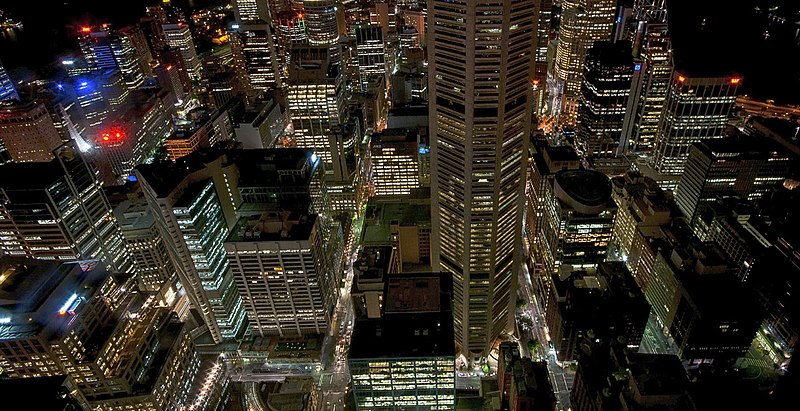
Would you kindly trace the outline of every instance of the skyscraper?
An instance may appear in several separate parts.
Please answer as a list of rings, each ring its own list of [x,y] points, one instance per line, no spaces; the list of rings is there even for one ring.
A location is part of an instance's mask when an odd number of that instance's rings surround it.
[[[629,102],[623,127],[620,151],[624,153],[631,152],[650,154],[654,146],[663,107],[666,98],[673,69],[673,62],[670,37],[668,30],[666,10],[663,0],[637,0],[633,12],[638,25],[632,36],[634,43],[634,72]]]
[[[430,101],[429,109],[432,163],[433,268],[454,274],[454,281],[456,341],[462,353],[477,355],[485,353],[500,334],[511,329],[516,272],[521,258],[522,201],[531,113],[531,86],[536,33],[534,0],[507,0],[490,4],[454,3],[447,0],[431,0],[428,4],[429,83]]]
[[[72,145],[68,144],[55,149],[55,159],[45,163],[6,164],[0,167],[0,187],[3,193],[0,208],[0,231],[5,232],[0,243],[5,254],[35,258],[68,261],[95,259],[103,261],[112,271],[133,273],[133,262],[124,244],[120,229],[113,217],[112,210],[93,169]]]
[[[630,41],[611,42],[601,41],[596,43],[587,51],[578,110],[576,141],[581,154],[588,158],[603,157],[614,157],[618,152],[620,139],[632,77],[635,68],[632,62]]]
[[[182,22],[171,24],[163,24],[162,28],[165,38],[166,45],[170,47],[178,48],[185,63],[186,72],[193,78],[198,79],[201,74],[201,63],[198,57],[189,27]]]
[[[339,143],[341,139],[335,129],[340,123],[343,106],[341,101],[342,85],[338,65],[331,63],[329,47],[320,46],[298,46],[293,49],[288,81],[288,102],[293,131],[293,142],[297,147],[313,149],[326,165],[326,171],[331,171],[338,181],[343,178],[344,162],[343,154]]]
[[[253,21],[246,23],[241,23],[233,25],[230,32],[231,46],[235,66],[239,75],[245,79],[253,90],[260,91],[281,87],[281,71],[271,26],[263,21]]]
[[[366,89],[371,78],[385,76],[386,72],[385,49],[385,43],[380,26],[365,26],[356,29],[356,41],[358,68],[362,91]]]
[[[559,80],[564,83],[564,108],[566,113],[574,113],[575,107],[580,90],[581,76],[583,71],[585,54],[595,41],[607,40],[611,38],[616,8],[616,0],[563,0],[562,5],[561,20],[559,28],[558,45],[556,53],[555,66],[556,74]]]
[[[685,71],[674,71],[665,103],[659,128],[657,132],[654,151],[655,168],[661,173],[672,175],[681,175],[692,144],[704,140],[724,137],[729,114],[734,107],[737,91],[742,78],[736,75],[728,75],[720,76],[704,74],[692,76]]]
[[[62,144],[61,138],[44,104],[35,101],[24,103],[17,103],[0,105],[0,152],[5,151],[12,161],[19,162],[45,162],[53,159],[53,150]]]
[[[99,69],[119,69],[127,88],[134,89],[143,84],[144,78],[140,60],[145,57],[140,55],[131,36],[127,35],[121,35],[107,25],[93,29],[89,27],[82,27],[79,40],[81,49],[88,63]]]
[[[339,37],[336,13],[336,6],[337,2],[334,0],[304,0],[303,7],[308,38],[309,43],[313,45],[336,45]]]
[[[192,304],[209,330],[212,338],[216,343],[242,336],[246,319],[241,298],[235,285],[223,244],[228,231],[227,218],[231,208],[229,196],[234,194],[230,191],[219,196],[214,183],[214,178],[228,181],[233,179],[229,169],[221,170],[218,162],[214,168],[192,163],[183,163],[179,165],[142,165],[137,168],[137,176],[168,250],[181,282]]]
[[[0,62],[0,101],[19,100],[19,96],[17,92],[13,82],[8,74],[1,61]]]
[[[788,177],[797,160],[771,139],[742,136],[728,138],[703,141],[693,144],[690,149],[687,161],[675,194],[675,201],[682,212],[690,219],[695,218],[705,205],[715,201],[717,197],[737,197],[751,201],[761,198]]]

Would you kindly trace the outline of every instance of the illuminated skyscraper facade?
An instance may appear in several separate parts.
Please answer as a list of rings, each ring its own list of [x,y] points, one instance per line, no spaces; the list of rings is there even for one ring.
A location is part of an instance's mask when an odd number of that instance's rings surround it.
[[[742,80],[740,76],[694,77],[675,70],[672,77],[655,143],[654,157],[656,169],[661,173],[672,175],[681,175],[692,144],[703,140],[724,137],[728,118],[734,106],[738,88]]]
[[[34,258],[67,261],[94,259],[101,260],[111,269],[118,272],[132,273],[134,268],[132,260],[125,247],[119,227],[113,217],[112,210],[93,169],[71,145],[64,145],[55,151],[56,159],[46,163],[7,164],[0,167],[0,185],[3,195],[0,211],[0,229],[3,233],[0,243],[5,254]]]
[[[164,33],[166,45],[170,47],[178,48],[184,61],[186,70],[191,77],[196,79],[200,78],[202,66],[198,57],[189,27],[185,23],[180,22],[173,24],[165,24],[161,26]]]
[[[607,157],[614,157],[617,153],[626,111],[626,104],[629,96],[632,76],[635,68],[632,62],[630,41],[620,41],[613,43],[606,41],[595,42],[587,52],[583,75],[578,111],[576,141],[580,152],[586,158]]]
[[[356,29],[356,41],[358,68],[359,75],[362,90],[366,90],[371,78],[385,76],[386,72],[385,49],[385,43],[380,26],[365,26]]]
[[[556,53],[555,66],[556,74],[559,80],[564,83],[564,105],[566,113],[573,112],[579,95],[586,51],[592,46],[594,41],[610,40],[616,11],[616,0],[563,0],[562,5],[561,20],[559,28],[558,45]]]
[[[341,137],[334,127],[340,124],[343,109],[341,75],[337,65],[330,62],[330,48],[319,46],[299,46],[292,49],[291,65],[289,69],[288,88],[288,103],[293,132],[292,140],[294,145],[301,148],[314,149],[317,154],[326,164],[326,168],[339,180],[343,177],[344,159],[340,145]]]
[[[44,104],[33,101],[32,102],[11,104],[0,106],[0,152],[5,151],[12,161],[19,162],[43,162],[50,161],[53,157],[53,150],[61,145],[62,141],[57,129]]]
[[[462,353],[485,354],[499,335],[512,328],[515,281],[521,257],[522,201],[531,113],[531,86],[536,35],[534,2],[530,0],[508,0],[492,3],[440,0],[432,0],[428,2],[429,109],[432,163],[433,267],[453,274],[454,281],[456,341]]]
[[[1,61],[0,62],[0,102],[4,101],[13,100],[19,100],[19,96],[13,83],[11,79]]]
[[[230,33],[231,47],[235,66],[239,75],[246,79],[253,90],[261,91],[281,87],[280,67],[271,26],[264,21],[249,23],[241,23],[233,26]]]
[[[246,320],[241,298],[235,285],[223,245],[228,229],[222,201],[218,195],[210,172],[204,169],[190,171],[169,166],[144,165],[137,167],[137,175],[165,242],[182,284],[192,304],[201,316],[216,343],[242,336]],[[224,174],[216,178],[230,178]]]
[[[304,17],[308,36],[309,43],[313,45],[336,45],[339,37],[336,13],[337,2],[334,0],[303,0]]]

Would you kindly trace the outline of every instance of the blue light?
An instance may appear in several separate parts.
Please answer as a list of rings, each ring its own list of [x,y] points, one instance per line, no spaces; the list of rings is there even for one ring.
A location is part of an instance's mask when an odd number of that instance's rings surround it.
[[[420,146],[419,149],[419,154],[429,154],[430,150],[430,148],[424,146]]]
[[[621,16],[618,16],[617,19],[617,23],[620,23],[621,21]]]
[[[316,153],[312,153],[311,158],[311,160],[312,164],[316,164],[319,158],[318,157]]]
[[[86,87],[88,86],[88,82],[84,81],[80,83],[81,88],[82,87]]]
[[[641,69],[641,64],[635,64],[634,69],[636,71],[640,71]]]
[[[73,303],[75,303],[79,296],[75,293],[73,293],[61,307],[58,313],[61,315],[67,314],[68,310],[74,309]]]
[[[137,182],[138,180],[136,176],[132,174],[130,175],[129,175],[127,179],[132,182]]]
[[[56,83],[56,87],[60,90],[63,90],[64,87],[63,84],[59,83],[57,85]]]

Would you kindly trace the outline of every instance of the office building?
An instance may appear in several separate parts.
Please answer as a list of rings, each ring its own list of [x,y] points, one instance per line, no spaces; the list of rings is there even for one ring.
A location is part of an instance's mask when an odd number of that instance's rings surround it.
[[[433,269],[453,274],[455,302],[454,317],[459,350],[474,357],[485,354],[499,335],[512,328],[514,283],[520,266],[525,165],[532,108],[530,83],[532,79],[536,29],[534,2],[529,0],[511,0],[484,6],[435,0],[428,7],[429,105],[431,149],[431,182],[433,221]],[[473,37],[463,38],[466,32],[483,33]]]
[[[175,269],[167,251],[166,245],[156,224],[154,218],[145,200],[142,198],[134,201],[128,200],[118,205],[114,210],[114,215],[119,225],[127,248],[136,265],[137,273],[137,281],[141,289],[148,291],[158,291],[164,284],[175,276]]]
[[[225,242],[225,248],[237,286],[242,296],[252,333],[257,336],[273,335],[294,336],[309,334],[322,334],[327,332],[338,294],[333,271],[324,255],[320,224],[316,216],[292,212],[266,212],[241,218]]]
[[[106,24],[100,27],[82,27],[79,39],[80,47],[89,65],[101,70],[118,69],[127,88],[132,90],[142,85],[144,81],[144,75],[142,70],[141,61],[147,56],[140,56],[130,32],[126,35],[122,35]]]
[[[614,157],[619,153],[620,141],[626,109],[626,104],[630,93],[632,76],[635,68],[632,62],[630,41],[609,42],[605,41],[597,41],[588,50],[586,54],[578,108],[576,140],[578,150],[585,158]]]
[[[243,334],[246,320],[241,298],[235,285],[223,244],[229,229],[229,218],[233,219],[235,193],[231,186],[235,181],[233,166],[220,165],[221,158],[211,159],[208,165],[191,162],[172,164],[139,165],[136,169],[136,175],[165,242],[171,259],[190,301],[208,328],[215,343],[237,338]],[[215,180],[226,181],[219,190],[215,186]]]
[[[690,394],[691,385],[685,369],[679,358],[674,355],[635,353],[613,342],[602,341],[593,345],[590,352],[579,359],[573,385],[569,395],[572,409],[603,411],[626,409],[647,411],[665,409],[688,411],[696,409]]]
[[[350,296],[353,303],[354,315],[358,318],[381,318],[384,296],[384,286],[388,276],[402,272],[397,250],[391,245],[363,245],[356,260],[353,264],[353,281]]]
[[[692,143],[724,137],[728,118],[735,101],[736,93],[742,77],[728,75],[719,77],[703,76],[692,77],[688,72],[677,69],[673,74],[665,103],[662,120],[657,133],[654,151],[654,162],[658,172],[671,175],[679,175],[683,173]]]
[[[595,339],[612,340],[620,341],[633,351],[638,351],[650,312],[650,305],[629,271],[622,262],[603,262],[598,265],[596,270],[582,271],[572,271],[567,267],[562,266],[560,272],[552,276],[553,287],[546,303],[546,322],[559,360],[564,361],[578,359],[582,345]]]
[[[0,60],[0,102],[5,101],[14,100],[18,100],[20,99],[13,82],[4,66]]]
[[[401,129],[387,129],[382,132],[373,135],[370,140],[370,159],[375,195],[399,195],[408,194],[413,190],[420,187],[420,174],[418,133],[411,130]]]
[[[326,171],[332,173],[337,181],[344,178],[344,154],[340,146],[341,140],[334,128],[341,123],[344,108],[342,100],[343,89],[342,78],[337,65],[331,63],[328,47],[308,46],[292,48],[292,62],[289,68],[288,89],[288,102],[292,128],[291,145],[302,148],[313,149],[326,165]]]
[[[430,193],[426,190],[414,190],[409,196],[395,196],[373,197],[368,200],[366,206],[364,225],[360,241],[363,246],[376,245],[390,245],[396,250],[401,266],[400,272],[411,271],[420,271],[414,267],[422,267],[429,268],[432,260],[431,237],[431,216]]]
[[[252,22],[233,24],[230,31],[231,47],[234,66],[238,74],[248,82],[250,89],[258,92],[281,87],[281,79],[282,65],[277,53],[272,27],[264,21],[254,21]]]
[[[198,107],[189,112],[187,118],[182,120],[183,125],[179,126],[166,140],[167,153],[172,160],[188,155],[202,148],[210,147],[221,142],[233,140],[235,135],[230,113],[238,103],[238,101],[232,101],[211,111],[204,107]]]
[[[90,263],[44,261],[18,257],[3,256],[0,260],[0,292],[4,296],[0,309],[0,361],[3,365],[4,375],[10,378],[27,378],[66,375],[69,362],[78,360],[87,353],[86,345],[95,334],[112,320],[113,314],[109,291],[118,286],[102,264]]]
[[[314,45],[335,46],[339,38],[336,10],[337,3],[332,0],[304,0],[303,5],[304,18],[309,44]]]
[[[255,0],[235,0],[231,2],[232,7],[233,7],[235,20],[238,22],[249,22],[261,20],[266,22],[270,20],[270,11],[275,12],[269,8],[274,1],[267,2]]]
[[[4,151],[11,160],[17,162],[46,162],[53,159],[53,151],[62,144],[61,137],[45,105],[36,101],[32,101],[25,103],[11,102],[0,104],[0,151]]]
[[[706,205],[719,197],[737,197],[751,201],[759,199],[790,176],[796,162],[795,157],[773,140],[757,137],[737,136],[729,138],[700,141],[690,147],[685,166],[676,190],[675,199],[682,212],[690,219],[696,218]]]
[[[616,11],[616,2],[612,0],[564,0],[562,4],[557,47],[554,68],[557,79],[563,84],[564,112],[568,114],[574,112],[579,95],[586,52],[594,42],[610,40]]]
[[[641,252],[641,248],[633,245],[641,230],[647,231],[656,230],[661,226],[670,222],[675,203],[670,204],[664,193],[655,181],[636,172],[629,172],[622,176],[612,178],[613,189],[612,196],[618,208],[613,230],[613,241],[619,248],[619,252],[624,260],[632,265],[628,267],[633,269],[635,261],[630,259],[630,256]]]
[[[536,362],[526,357],[520,357],[519,346],[511,342],[502,342],[499,347],[497,379],[500,390],[500,399],[503,409],[518,411],[528,410],[533,411],[554,411],[556,407],[556,399],[548,376],[547,365],[543,362]]]
[[[668,92],[674,65],[666,9],[663,0],[644,0],[635,2],[632,19],[637,23],[632,35],[635,42],[634,49],[634,71],[630,96],[622,133],[621,152],[633,152],[648,155],[652,154],[664,104]]]
[[[371,77],[386,75],[386,57],[385,44],[381,27],[372,25],[370,26],[360,27],[356,29],[356,42],[357,64],[362,91],[365,91]]]
[[[354,326],[348,361],[353,383],[353,390],[357,409],[455,409],[455,355],[452,304],[452,283],[448,274],[422,274],[388,277],[385,284],[384,304],[381,319],[356,319]]]
[[[234,127],[234,131],[237,141],[241,142],[244,148],[270,148],[277,147],[281,142],[281,138],[288,125],[288,119],[287,114],[276,98],[272,97],[248,107],[239,121]]]
[[[612,236],[617,207],[611,198],[611,183],[605,175],[595,171],[566,169],[559,171],[547,180],[543,202],[542,219],[539,229],[539,240],[533,246],[537,267],[541,273],[538,285],[541,301],[545,301],[549,292],[551,275],[560,272],[560,268],[568,265],[578,269],[594,268],[605,259]]]
[[[185,23],[179,22],[172,24],[163,24],[162,28],[164,35],[166,45],[171,48],[176,48],[179,50],[184,63],[184,67],[190,78],[195,79],[200,79],[202,66],[197,54],[192,36],[188,26]]]
[[[68,261],[94,259],[102,261],[114,272],[133,273],[133,262],[124,244],[119,227],[113,217],[112,210],[93,169],[72,145],[67,144],[54,151],[56,158],[50,162],[9,164],[0,166],[0,186],[4,195],[0,207],[0,229],[3,233],[0,243],[5,254],[32,258]]]

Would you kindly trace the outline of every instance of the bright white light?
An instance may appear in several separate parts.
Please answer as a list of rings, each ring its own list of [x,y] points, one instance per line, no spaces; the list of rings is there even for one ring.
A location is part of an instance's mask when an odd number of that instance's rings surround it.
[[[316,164],[318,160],[318,157],[316,153],[312,153],[311,158],[311,162],[314,164]]]
[[[67,310],[69,310],[73,303],[77,300],[78,296],[76,293],[73,293],[61,307],[59,310],[59,314],[62,315],[66,314]]]
[[[2,317],[4,318],[0,318],[0,324],[9,324],[11,322],[11,318],[9,317]]]

